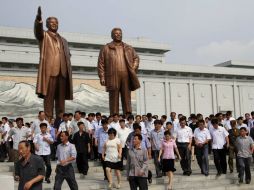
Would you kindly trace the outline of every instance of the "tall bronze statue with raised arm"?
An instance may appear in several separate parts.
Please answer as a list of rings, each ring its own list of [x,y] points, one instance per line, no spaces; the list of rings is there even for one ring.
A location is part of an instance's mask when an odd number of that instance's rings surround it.
[[[72,72],[70,58],[70,52],[67,41],[57,33],[58,27],[58,19],[54,17],[47,18],[46,23],[48,30],[46,31],[43,30],[43,26],[41,8],[39,7],[35,21],[34,28],[34,33],[36,38],[39,42],[40,55],[40,59],[38,71],[36,91],[39,97],[44,99],[44,109],[47,119],[53,118],[53,109],[55,104],[55,108],[56,118],[61,113],[65,112],[65,100],[73,100]]]
[[[106,89],[109,93],[109,100],[110,114],[119,113],[119,94],[121,94],[121,98],[123,113],[132,112],[131,101],[131,92],[139,88],[140,84],[136,73],[138,69],[139,65],[139,58],[135,51],[133,47],[123,42],[122,41],[122,30],[119,28],[114,28],[111,33],[111,38],[112,36],[113,41],[107,44],[101,49],[98,60],[98,73],[100,80],[101,85],[106,86]]]

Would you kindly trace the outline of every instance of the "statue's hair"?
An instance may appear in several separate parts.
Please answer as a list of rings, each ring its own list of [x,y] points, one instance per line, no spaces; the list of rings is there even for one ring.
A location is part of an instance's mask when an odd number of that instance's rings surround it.
[[[48,24],[51,19],[55,19],[57,22],[58,24],[58,19],[55,17],[48,17],[46,20],[46,25],[48,28]]]
[[[113,28],[111,32],[111,36],[113,39],[113,35],[116,30],[118,30],[122,32],[122,29],[120,28]]]

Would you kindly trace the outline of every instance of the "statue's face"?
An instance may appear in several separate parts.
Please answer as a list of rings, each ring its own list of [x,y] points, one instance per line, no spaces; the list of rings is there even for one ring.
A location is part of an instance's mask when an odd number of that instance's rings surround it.
[[[56,31],[57,33],[58,27],[58,20],[54,18],[53,18],[49,19],[49,21],[47,23],[48,30],[55,33]]]
[[[122,40],[122,32],[119,30],[115,30],[112,35],[113,41],[117,42],[121,42]]]

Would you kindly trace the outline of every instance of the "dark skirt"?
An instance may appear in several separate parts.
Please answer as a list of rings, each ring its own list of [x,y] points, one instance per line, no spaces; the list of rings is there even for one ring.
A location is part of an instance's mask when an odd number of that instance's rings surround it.
[[[120,170],[124,167],[123,166],[121,161],[117,162],[113,162],[105,161],[105,167],[106,167],[113,169]]]
[[[177,170],[174,168],[174,159],[164,159],[162,160],[163,168],[163,172],[167,172],[172,171],[173,172]]]

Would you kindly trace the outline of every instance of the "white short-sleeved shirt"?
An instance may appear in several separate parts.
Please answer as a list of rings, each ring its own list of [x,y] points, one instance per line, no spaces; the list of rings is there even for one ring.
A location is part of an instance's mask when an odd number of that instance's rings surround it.
[[[110,127],[116,129],[114,130],[118,130],[120,127],[120,126],[119,122],[114,122],[114,121],[110,123]]]
[[[24,140],[28,139],[27,138],[31,133],[31,131],[29,130],[30,129],[24,126],[20,127],[22,128],[15,127],[11,128],[8,134],[10,135],[8,136],[11,136],[13,140],[13,148],[14,150],[18,150],[18,145],[20,141]]]
[[[194,138],[198,140],[197,141],[200,143],[202,143],[206,142],[206,141],[211,139],[211,136],[209,130],[206,128],[205,128],[202,130],[201,130],[198,128],[196,128],[194,132]]]
[[[250,130],[246,124],[242,123],[242,125],[237,125],[237,129],[241,130],[240,129],[240,128],[245,127],[248,131],[249,133],[250,131]]]
[[[126,141],[128,136],[131,132],[131,129],[130,129],[126,127],[124,129],[120,127],[117,132],[117,137],[120,139],[122,148],[126,147],[125,146]]]
[[[40,126],[41,123],[46,123],[47,125],[47,130],[49,131],[50,130],[50,126],[47,120],[43,119],[45,120],[41,121],[38,119],[37,119],[34,121],[33,122],[31,126],[31,128],[34,132],[34,136],[41,133]]]
[[[106,144],[106,150],[105,155],[106,153],[105,161],[114,162],[119,162],[121,159],[118,158],[118,150],[117,146],[121,144],[120,139],[116,137],[112,140],[110,140],[108,139],[105,144]]]
[[[42,133],[38,133],[40,134],[37,134],[34,138],[33,142],[39,146],[39,151],[35,151],[35,154],[38,155],[49,155],[51,154],[50,145],[48,142],[44,141],[43,142],[43,137],[45,137],[51,141],[53,141],[53,140],[52,136],[48,133],[47,133],[43,135]]]
[[[212,138],[212,149],[223,149],[223,147],[226,143],[226,139],[225,139],[229,134],[225,128],[220,126],[219,125],[217,129],[214,128],[214,127],[210,129],[210,133]]]
[[[81,117],[78,121],[74,119],[72,120],[70,124],[70,128],[72,129],[72,134],[74,134],[79,131],[79,129],[77,123],[79,122],[83,122],[85,126],[84,130],[85,132],[89,132],[88,125],[88,123],[86,119],[82,118]]]
[[[6,123],[2,126],[3,128],[3,133],[7,132],[6,133],[6,135],[4,137],[4,141],[6,142],[9,135],[8,134],[10,130],[9,124],[7,123]]]
[[[182,143],[189,143],[191,138],[193,137],[192,129],[190,127],[186,126],[184,128],[180,127],[176,132],[176,134],[177,142]]]
[[[229,120],[227,120],[225,119],[223,123],[223,126],[228,130],[232,129],[230,122],[230,121],[235,120],[232,116]]]
[[[59,125],[58,132],[66,131],[67,128],[67,132],[68,131],[70,127],[70,123],[72,123],[68,120],[67,122],[64,121]]]

